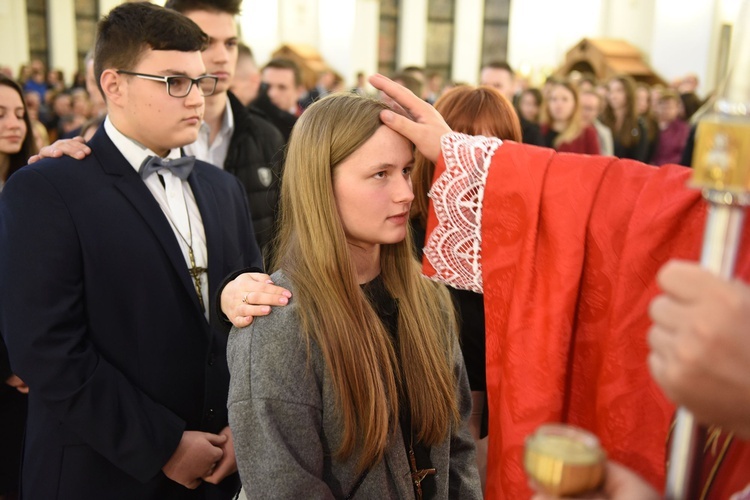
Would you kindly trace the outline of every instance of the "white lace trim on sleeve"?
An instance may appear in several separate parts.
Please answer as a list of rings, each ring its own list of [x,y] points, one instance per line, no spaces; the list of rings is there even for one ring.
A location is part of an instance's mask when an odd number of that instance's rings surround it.
[[[450,133],[441,137],[441,146],[446,169],[433,185],[429,193],[438,221],[437,227],[429,236],[423,253],[437,273],[430,278],[454,287],[483,293],[481,259],[481,229],[484,188],[493,154],[502,143],[501,139]]]

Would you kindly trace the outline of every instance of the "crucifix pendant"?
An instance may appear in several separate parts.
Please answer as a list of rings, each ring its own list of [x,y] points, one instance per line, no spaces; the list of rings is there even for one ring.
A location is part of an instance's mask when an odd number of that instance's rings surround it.
[[[206,309],[202,293],[201,276],[203,273],[207,272],[207,268],[197,267],[192,247],[188,246],[188,251],[190,263],[189,273],[193,279],[198,298],[202,311],[205,313]]]
[[[422,469],[417,469],[415,455],[411,445],[408,454],[410,466],[412,482],[413,482],[415,488],[417,500],[422,500],[422,492],[421,483],[427,476],[436,474],[436,468]]]

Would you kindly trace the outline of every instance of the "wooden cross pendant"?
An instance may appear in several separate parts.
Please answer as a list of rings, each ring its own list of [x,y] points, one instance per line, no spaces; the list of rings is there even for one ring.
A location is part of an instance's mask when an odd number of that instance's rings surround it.
[[[415,455],[412,447],[410,445],[409,454],[408,452],[412,481],[415,487],[417,500],[422,500],[422,492],[421,483],[427,476],[436,474],[436,468],[422,469],[417,469]]]
[[[206,310],[202,293],[201,276],[202,274],[207,272],[207,268],[199,267],[196,264],[192,247],[188,247],[189,258],[191,266],[189,269],[189,273],[193,279],[197,294],[200,306],[203,312],[207,311]]]

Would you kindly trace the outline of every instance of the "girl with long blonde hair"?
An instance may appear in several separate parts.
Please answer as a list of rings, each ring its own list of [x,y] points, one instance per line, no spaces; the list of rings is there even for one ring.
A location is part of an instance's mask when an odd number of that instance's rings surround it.
[[[293,291],[291,304],[255,319],[251,326],[230,334],[228,353],[231,376],[229,410],[239,471],[249,498],[354,498],[478,498],[482,496],[474,460],[474,447],[466,425],[471,411],[470,393],[456,334],[454,312],[446,289],[422,277],[418,261],[414,258],[408,220],[413,197],[410,176],[413,155],[411,143],[381,124],[378,113],[387,108],[383,103],[353,94],[336,94],[316,102],[299,118],[290,140],[282,186],[279,247],[273,282]]]
[[[550,147],[560,152],[567,152],[598,155],[601,151],[596,130],[593,126],[584,124],[581,115],[581,108],[577,89],[571,83],[564,81],[556,81],[551,87],[544,101],[541,114],[541,130],[545,146]]]
[[[648,142],[646,125],[639,119],[636,109],[636,84],[632,77],[625,75],[620,75],[611,78],[607,84],[607,100],[601,121],[612,130],[614,142],[614,155],[619,158],[626,158],[646,162],[648,158]]]

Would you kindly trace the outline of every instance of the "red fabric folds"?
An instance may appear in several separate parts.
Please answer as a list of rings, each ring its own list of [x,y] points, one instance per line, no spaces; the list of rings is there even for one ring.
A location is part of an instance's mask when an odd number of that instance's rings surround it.
[[[548,149],[525,146],[506,141],[494,154],[484,190],[481,257],[486,313],[487,385],[490,420],[487,495],[489,499],[530,497],[522,465],[523,439],[544,422],[563,422],[589,429],[599,437],[609,457],[631,467],[658,488],[664,487],[666,438],[674,410],[650,376],[647,365],[648,304],[658,292],[654,278],[659,268],[671,258],[698,260],[707,208],[698,191],[685,188],[692,171],[672,164],[659,169],[629,160],[555,153]],[[740,257],[737,274],[750,277],[749,259]],[[431,212],[427,230],[428,234],[436,227],[436,217]],[[446,169],[442,158],[437,167],[436,178]],[[434,275],[434,269],[425,261],[425,275]]]

